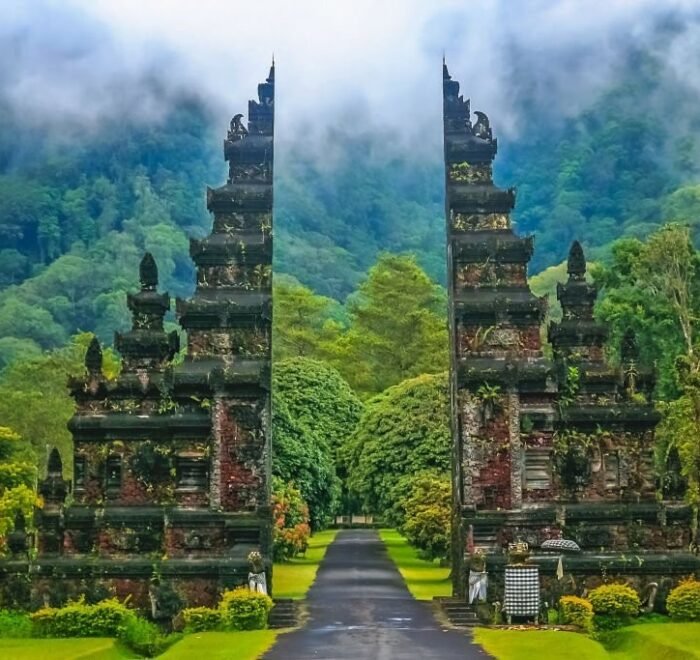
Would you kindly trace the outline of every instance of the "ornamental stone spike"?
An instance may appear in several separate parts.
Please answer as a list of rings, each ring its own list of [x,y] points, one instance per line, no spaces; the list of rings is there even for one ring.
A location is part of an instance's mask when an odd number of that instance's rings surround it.
[[[639,350],[635,331],[631,328],[628,328],[624,334],[621,343],[621,359],[623,364],[628,364],[637,361],[639,356]]]
[[[584,279],[587,265],[583,249],[578,240],[575,240],[572,244],[569,252],[567,264],[567,272],[570,279]]]
[[[103,357],[101,346],[98,338],[94,336],[87,349],[85,357],[85,365],[89,373],[93,375],[100,375],[102,371]]]
[[[143,257],[140,263],[139,270],[140,281],[142,289],[156,289],[158,284],[158,272],[157,265],[154,258],[150,252],[146,252]]]

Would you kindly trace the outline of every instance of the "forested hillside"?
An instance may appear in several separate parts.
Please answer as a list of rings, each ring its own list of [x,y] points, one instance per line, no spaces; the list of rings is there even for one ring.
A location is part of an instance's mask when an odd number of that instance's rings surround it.
[[[163,285],[174,295],[188,295],[194,284],[186,236],[203,234],[209,222],[204,205],[204,185],[220,185],[225,173],[220,146],[225,126],[216,126],[203,101],[182,97],[158,120],[113,120],[85,133],[40,129],[0,105],[0,286],[0,367],[19,354],[27,355],[63,345],[75,331],[94,331],[107,343],[127,319],[124,292],[134,286],[138,259],[144,250],[152,251],[161,269]],[[595,257],[606,255],[605,247],[622,235],[642,237],[668,219],[694,223],[700,211],[697,93],[672,77],[650,53],[633,53],[607,90],[572,118],[557,116],[528,97],[527,84],[518,88],[524,114],[520,132],[511,138],[501,134],[496,176],[501,185],[517,185],[519,193],[515,217],[521,232],[535,232],[537,239],[533,273],[561,261],[572,238],[579,237]],[[378,128],[356,131],[338,130],[326,136],[334,156],[324,160],[323,149],[308,150],[303,138],[278,135],[275,272],[290,274],[316,292],[342,302],[357,287],[381,250],[416,252],[420,264],[438,283],[444,279],[441,152],[426,154],[426,148],[402,151]],[[499,134],[499,108],[485,108]]]

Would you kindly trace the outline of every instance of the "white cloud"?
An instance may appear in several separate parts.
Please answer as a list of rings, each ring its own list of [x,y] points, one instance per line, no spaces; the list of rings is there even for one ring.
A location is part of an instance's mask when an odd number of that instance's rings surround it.
[[[253,95],[274,51],[277,64],[278,134],[281,138],[344,121],[348,130],[359,130],[367,124],[386,125],[413,141],[440,142],[440,57],[445,50],[451,70],[475,106],[490,114],[497,132],[508,134],[520,129],[517,99],[525,91],[566,113],[577,109],[607,81],[628,43],[648,40],[658,22],[670,15],[697,21],[700,3],[683,0],[608,0],[604,3],[590,0],[483,0],[258,0],[254,1],[182,0],[41,0],[13,8],[4,16],[0,37],[13,56],[0,65],[0,82],[18,108],[31,114],[95,119],[105,113],[156,112],[160,92],[153,92],[154,81],[172,92],[187,90],[209,100],[222,124]],[[699,80],[696,60],[682,60],[683,35],[667,46],[677,74]],[[519,71],[527,71],[530,89],[522,90]]]

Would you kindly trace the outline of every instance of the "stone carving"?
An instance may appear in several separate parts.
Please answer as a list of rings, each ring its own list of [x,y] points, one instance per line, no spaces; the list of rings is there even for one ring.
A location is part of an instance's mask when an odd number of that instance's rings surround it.
[[[244,115],[242,113],[238,113],[232,118],[228,135],[228,140],[234,140],[241,139],[243,136],[248,135],[248,131],[246,127],[242,124],[242,119]]]
[[[477,120],[472,129],[472,134],[476,137],[487,140],[492,140],[492,131],[489,120],[486,114],[480,111],[475,111],[475,115],[477,116]]]
[[[103,355],[99,340],[95,337],[93,337],[86,352],[85,359],[85,365],[88,371],[92,375],[101,375],[103,360]]]
[[[156,289],[158,284],[158,272],[156,263],[151,253],[146,251],[140,263],[139,272],[141,285],[143,289]]]

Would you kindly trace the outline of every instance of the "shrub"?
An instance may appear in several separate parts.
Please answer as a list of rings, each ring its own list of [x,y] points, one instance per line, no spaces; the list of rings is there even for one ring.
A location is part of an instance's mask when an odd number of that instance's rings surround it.
[[[591,591],[589,598],[594,610],[595,614],[610,615],[618,617],[630,617],[638,615],[640,606],[640,601],[638,595],[631,587],[621,584],[609,584],[598,587]]]
[[[127,620],[124,626],[120,629],[119,638],[123,643],[133,651],[141,655],[148,657],[153,657],[162,653],[176,641],[181,637],[177,634],[163,635],[160,629],[157,625],[138,616],[133,616]]]
[[[576,625],[587,631],[591,630],[593,626],[593,605],[588,600],[574,596],[563,596],[559,602],[562,621],[563,623]]]
[[[220,602],[221,617],[224,627],[231,630],[247,630],[264,629],[267,625],[268,615],[274,602],[268,595],[250,591],[246,588],[242,587],[224,593]]]
[[[700,582],[692,578],[683,581],[672,590],[667,598],[666,605],[670,616],[675,619],[693,621],[700,620]]]
[[[196,607],[194,608],[187,608],[182,611],[182,615],[184,623],[184,629],[185,633],[212,631],[220,628],[222,624],[222,614],[220,610],[204,607]]]
[[[39,637],[118,637],[122,629],[137,616],[135,612],[122,603],[115,599],[109,599],[93,605],[88,605],[81,601],[69,604],[61,608],[43,608],[30,615],[34,629],[34,634]]]
[[[32,623],[27,613],[9,610],[0,610],[0,638],[24,638],[31,637],[32,633]]]
[[[286,483],[277,477],[273,479],[273,491],[272,500],[274,525],[273,530],[273,561],[286,561],[306,551],[310,534],[309,515],[309,509],[301,494],[300,490],[290,483]]]
[[[400,505],[404,512],[404,522],[400,528],[410,544],[418,549],[421,557],[428,560],[444,559],[449,555],[451,535],[451,484],[448,476],[429,473],[421,473],[410,478],[410,491],[408,496],[400,501]]]

